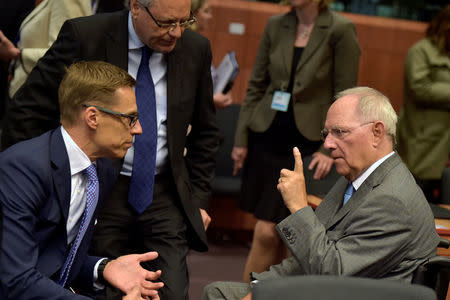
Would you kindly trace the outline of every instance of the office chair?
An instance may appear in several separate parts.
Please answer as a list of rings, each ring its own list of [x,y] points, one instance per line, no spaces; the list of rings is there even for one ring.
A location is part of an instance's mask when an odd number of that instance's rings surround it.
[[[378,300],[437,300],[436,295],[433,290],[425,286],[378,279],[337,276],[316,275],[314,276],[296,276],[258,282],[253,288],[252,295],[252,300],[271,300],[275,299],[292,300]]]
[[[438,300],[445,300],[447,295],[450,278],[450,257],[442,256],[436,256],[429,259],[422,265],[417,268],[414,274],[413,278],[412,283],[416,284],[420,284],[431,288],[435,291]],[[441,238],[438,247],[445,248],[449,249],[450,243],[447,239]]]
[[[216,167],[215,176],[211,183],[213,194],[218,195],[237,196],[239,193],[241,184],[241,180],[240,176],[232,176],[233,168],[233,161],[231,158],[231,153],[234,143],[234,137],[241,105],[234,104],[221,110],[217,111],[216,115],[217,119],[217,123],[221,134],[221,138],[222,142],[216,157]]]

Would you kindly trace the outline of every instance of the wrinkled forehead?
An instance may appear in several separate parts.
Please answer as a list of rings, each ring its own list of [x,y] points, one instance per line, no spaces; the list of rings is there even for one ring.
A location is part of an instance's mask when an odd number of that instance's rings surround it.
[[[359,101],[357,95],[347,95],[336,100],[330,107],[328,111],[325,126],[327,128],[338,126],[351,126],[355,124],[359,124],[360,120],[360,111],[358,107],[358,103]]]
[[[191,0],[154,0],[150,4],[150,8],[152,9],[152,13],[154,12],[158,14],[158,16],[168,19],[181,19],[187,16],[189,16],[190,12]]]

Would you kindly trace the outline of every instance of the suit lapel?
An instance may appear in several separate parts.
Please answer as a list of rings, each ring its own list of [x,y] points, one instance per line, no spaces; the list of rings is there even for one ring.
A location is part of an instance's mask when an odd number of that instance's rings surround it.
[[[44,1],[41,3],[33,9],[23,21],[21,24],[20,29],[21,32],[22,30],[22,28],[28,23],[35,18],[35,16],[45,9],[49,6],[49,1]]]
[[[332,17],[330,12],[327,10],[320,14],[319,14],[316,21],[309,40],[304,50],[300,60],[297,67],[296,72],[298,72],[301,68],[310,58],[314,54],[316,50],[322,43],[327,34],[328,29],[332,22]]]
[[[395,154],[390,157],[386,160],[373,172],[370,175],[348,201],[337,213],[332,215],[333,217],[326,224],[326,229],[328,229],[334,225],[347,215],[351,211],[355,210],[367,197],[371,191],[380,185],[386,175],[396,166],[402,161],[396,152]],[[339,203],[342,203],[343,199],[343,195],[345,191],[347,184],[346,180],[344,179],[342,194],[337,194],[336,197],[340,197]]]
[[[51,146],[50,151],[50,158],[52,165],[53,171],[52,175],[54,183],[54,187],[58,198],[58,202],[64,218],[67,221],[70,204],[71,192],[71,180],[70,165],[66,148],[63,139],[60,128],[58,128],[52,133],[50,143]]]
[[[177,114],[179,105],[182,98],[182,93],[184,89],[184,83],[183,76],[185,76],[181,67],[182,61],[181,43],[182,45],[182,38],[178,40],[174,50],[167,54],[167,121],[167,133],[168,145],[176,145],[177,132],[176,127],[178,118]],[[169,157],[173,157],[171,152],[173,148],[169,146]]]
[[[347,185],[347,181],[345,178],[341,177],[336,183],[332,189],[326,196],[322,202],[316,210],[316,214],[322,224],[324,224],[327,229],[331,226],[330,224],[334,217],[341,207],[345,190]]]
[[[296,31],[296,16],[294,11],[292,11],[286,15],[281,24],[282,28],[281,32],[284,34],[280,34],[279,45],[294,45],[295,41]],[[284,66],[287,71],[287,74],[290,74],[292,68],[293,56],[293,46],[282,47],[282,58]]]
[[[110,31],[106,34],[105,39],[106,61],[117,66],[122,69],[128,70],[128,11],[124,10],[118,15],[114,15],[114,18],[118,18],[120,20],[117,22],[110,22],[115,25],[111,27]]]

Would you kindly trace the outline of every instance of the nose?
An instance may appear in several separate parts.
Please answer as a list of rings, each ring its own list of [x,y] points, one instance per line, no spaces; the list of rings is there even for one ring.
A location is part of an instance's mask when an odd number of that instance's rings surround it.
[[[135,125],[131,128],[131,134],[134,135],[138,135],[142,134],[142,130],[143,131],[140,123],[139,120],[138,120]]]
[[[328,134],[325,139],[324,143],[324,147],[325,149],[330,151],[331,150],[336,148],[336,146],[334,142],[333,138],[331,134]]]
[[[178,25],[176,28],[168,32],[171,37],[178,39],[180,38],[182,34],[184,29],[180,28],[182,27]]]

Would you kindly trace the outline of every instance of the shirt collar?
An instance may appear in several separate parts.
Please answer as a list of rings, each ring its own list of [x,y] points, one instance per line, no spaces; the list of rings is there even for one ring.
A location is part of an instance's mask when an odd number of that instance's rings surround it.
[[[374,163],[364,172],[356,179],[352,182],[352,184],[356,191],[357,190],[360,189],[359,188],[363,183],[370,175],[371,173],[375,171],[376,168],[380,165],[387,159],[394,154],[394,151],[391,152]]]
[[[61,126],[61,131],[68,155],[70,165],[71,175],[72,176],[82,171],[88,167],[92,163],[88,157],[79,147],[64,128],[65,127]]]
[[[139,49],[143,47],[145,45],[144,44],[139,38],[137,35],[133,26],[132,19],[131,10],[128,15],[128,40],[128,48],[131,49]]]

